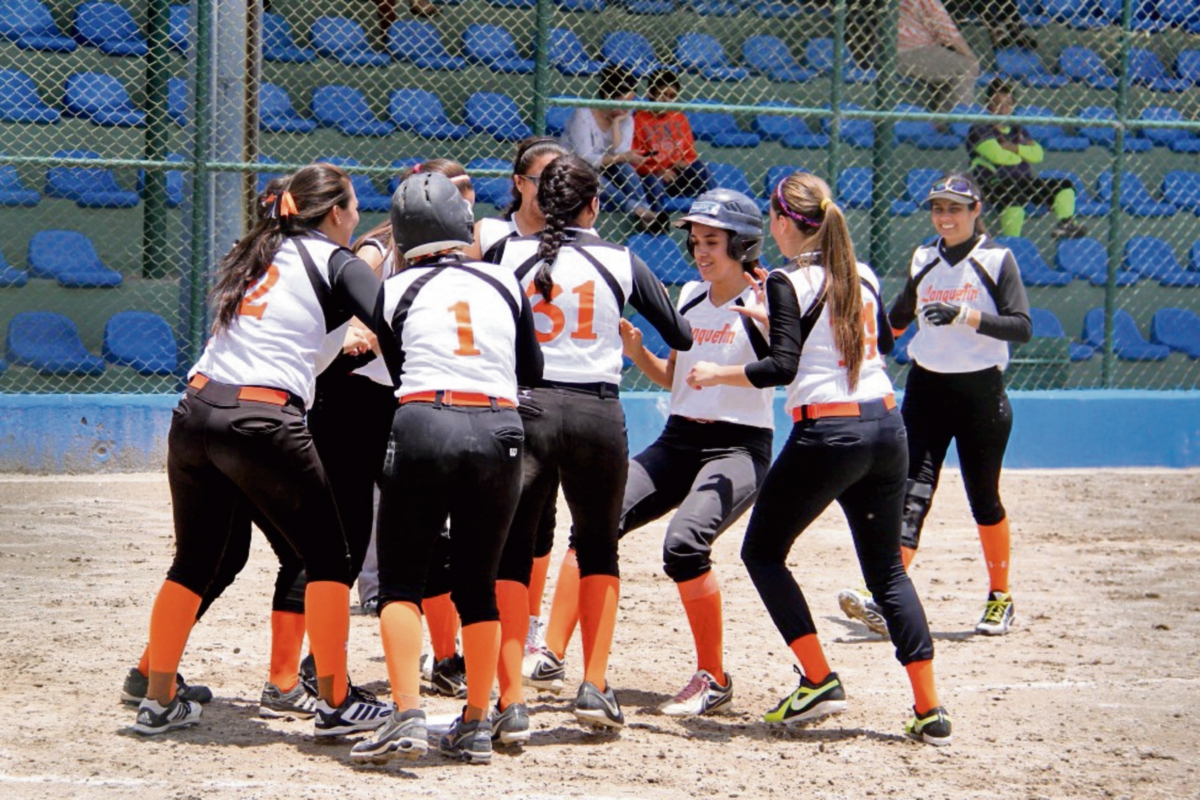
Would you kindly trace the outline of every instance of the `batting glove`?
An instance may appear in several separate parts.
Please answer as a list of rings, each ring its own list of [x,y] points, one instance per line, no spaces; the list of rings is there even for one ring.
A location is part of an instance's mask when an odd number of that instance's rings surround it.
[[[935,326],[965,324],[967,320],[968,308],[962,305],[940,302],[934,302],[922,307],[922,314],[927,322]]]

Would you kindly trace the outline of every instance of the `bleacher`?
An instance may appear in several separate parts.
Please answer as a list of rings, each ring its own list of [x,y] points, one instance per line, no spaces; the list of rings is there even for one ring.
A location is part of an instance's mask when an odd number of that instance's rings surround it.
[[[318,5],[278,0],[264,20],[260,132],[261,160],[294,163],[324,158],[381,167],[439,155],[493,168],[510,159],[512,142],[532,132],[535,4],[527,0],[448,0],[434,20],[413,20],[405,11],[388,32],[378,31],[373,5],[339,0]],[[166,226],[174,265],[143,263],[147,183],[135,168],[0,166],[0,329],[26,310],[58,313],[73,321],[85,351],[103,355],[105,325],[121,311],[155,312],[182,340],[188,324],[179,289],[189,215],[187,172],[167,173]],[[829,107],[833,69],[832,19],[825,7],[802,0],[779,4],[741,0],[556,0],[551,23],[549,96],[592,97],[602,64],[621,62],[643,75],[664,63],[683,72],[683,102],[706,100],[740,105]],[[142,3],[0,0],[0,154],[141,159],[146,141],[146,12]],[[893,161],[882,171],[873,164],[874,127],[867,120],[843,120],[835,175],[830,175],[829,119],[689,111],[701,157],[713,166],[714,180],[764,200],[783,168],[809,168],[837,186],[862,258],[871,253],[873,186],[884,186],[890,257],[875,266],[885,279],[885,297],[898,290],[912,248],[929,234],[928,217],[918,211],[923,188],[941,169],[966,166],[963,122],[942,129],[916,119],[895,124]],[[1124,163],[1117,305],[1129,313],[1139,335],[1151,344],[1160,309],[1200,312],[1200,135],[1182,129],[1129,130]],[[1032,304],[1055,313],[1070,346],[1061,386],[1098,386],[1101,357],[1075,358],[1090,343],[1084,323],[1090,310],[1104,307],[1114,129],[1082,125],[1035,128],[1048,152],[1041,172],[1073,178],[1080,190],[1079,209],[1092,245],[1051,240],[1052,214],[1030,214],[1019,246]],[[985,60],[982,83],[1004,74],[1018,86],[1020,112],[1101,119],[1113,112],[1116,67],[1111,2],[1022,2],[1041,44],[1037,52],[1003,51]],[[1180,0],[1140,3],[1129,106],[1132,116],[1163,121],[1195,119],[1200,105],[1200,10]],[[193,115],[187,66],[195,50],[190,6],[171,6],[168,153],[188,153]],[[923,84],[900,81],[885,99],[876,96],[885,79],[847,49],[841,102],[848,107],[920,112],[933,104]],[[0,392],[71,386],[159,391],[170,380],[111,363],[104,372],[67,385],[8,353]],[[56,230],[84,236],[95,254],[83,283],[69,283],[31,262],[36,237]],[[1200,377],[1186,350],[1174,349],[1158,363],[1126,361],[1117,348],[1116,384],[1156,387],[1200,385]],[[390,186],[387,176],[358,176],[364,230],[382,219]],[[635,233],[629,222],[611,214],[602,220],[602,234],[624,240]],[[984,26],[967,23],[963,29],[978,51],[990,53]],[[502,183],[477,206],[477,215],[493,214],[506,192]],[[561,125],[569,111],[551,106],[546,119]],[[681,283],[673,258],[669,283]],[[781,261],[769,241],[767,262]],[[681,233],[669,240],[682,252]]]

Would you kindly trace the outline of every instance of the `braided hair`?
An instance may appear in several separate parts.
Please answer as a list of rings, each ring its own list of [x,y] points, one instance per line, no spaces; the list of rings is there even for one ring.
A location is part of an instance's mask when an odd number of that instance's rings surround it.
[[[514,158],[512,172],[513,176],[525,176],[536,161],[547,155],[560,156],[568,152],[556,139],[549,137],[535,137],[527,137],[518,144]],[[514,180],[511,189],[512,201],[503,214],[506,219],[512,219],[513,215],[522,207],[523,198]]]
[[[598,195],[600,188],[599,176],[596,169],[575,154],[566,154],[552,161],[542,173],[537,195],[537,201],[546,219],[545,226],[539,235],[540,241],[537,256],[541,262],[533,283],[547,301],[551,300],[553,287],[552,270],[560,249],[567,237],[566,228],[576,221]]]

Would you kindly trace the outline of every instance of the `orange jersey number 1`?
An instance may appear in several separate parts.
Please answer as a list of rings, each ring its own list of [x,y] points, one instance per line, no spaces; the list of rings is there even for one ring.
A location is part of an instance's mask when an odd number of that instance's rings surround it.
[[[257,319],[261,320],[267,308],[268,302],[258,302],[275,284],[279,279],[279,271],[275,265],[271,264],[264,275],[253,290],[247,294],[241,303],[238,310],[239,315],[251,316]]]
[[[446,309],[454,314],[457,327],[459,346],[453,353],[460,356],[474,356],[481,355],[481,351],[475,346],[469,304],[465,301],[461,301],[450,306]]]

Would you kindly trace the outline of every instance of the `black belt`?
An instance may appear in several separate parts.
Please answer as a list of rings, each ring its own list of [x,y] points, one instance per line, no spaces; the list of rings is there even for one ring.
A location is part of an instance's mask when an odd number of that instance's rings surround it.
[[[551,388],[578,392],[597,396],[603,399],[619,397],[619,385],[605,382],[576,383],[572,382],[544,381],[539,385],[544,388]]]

